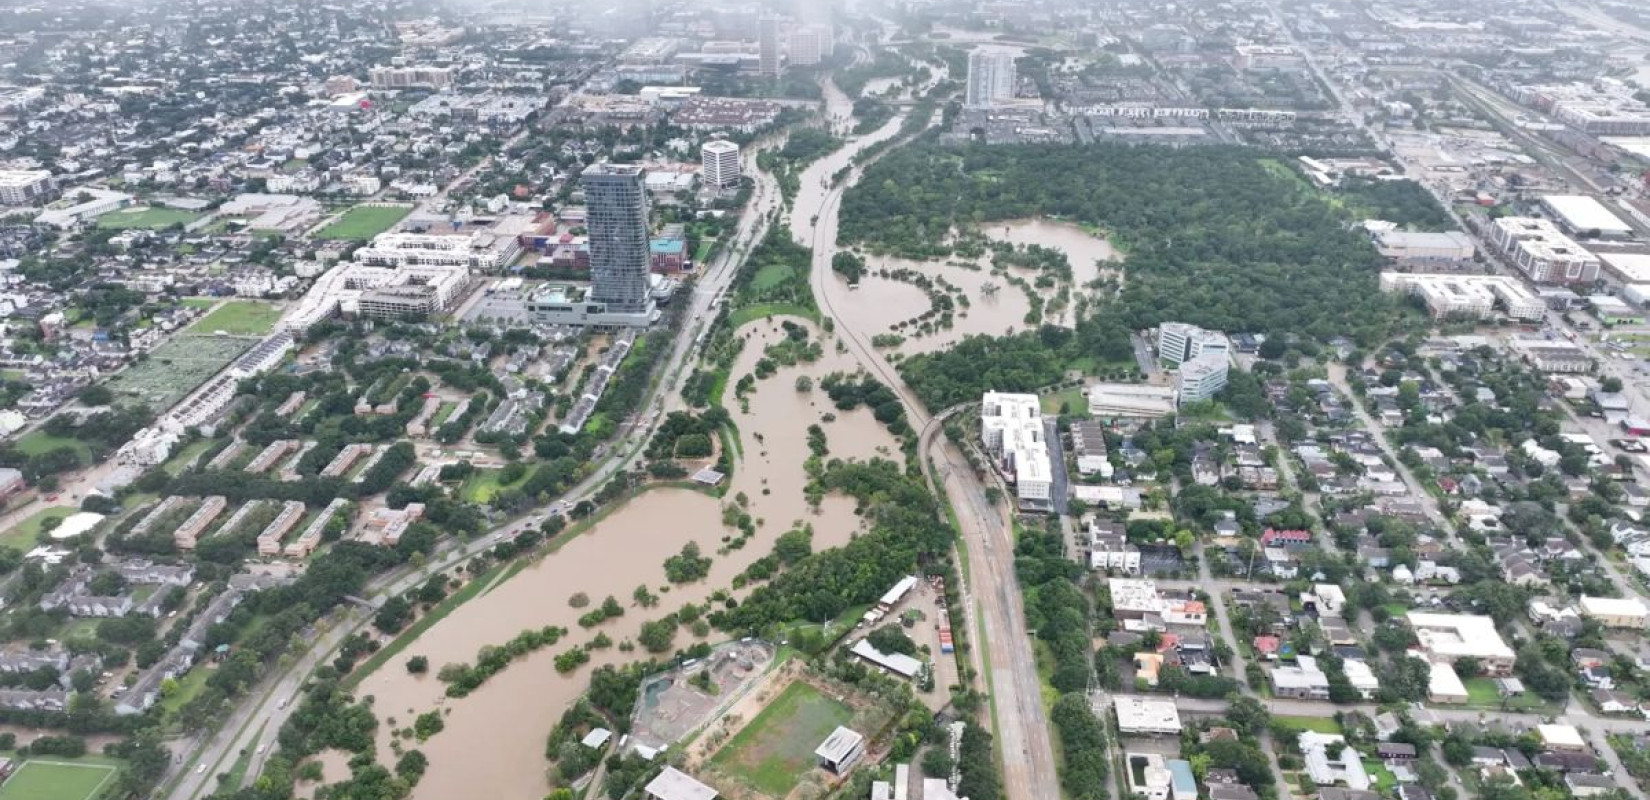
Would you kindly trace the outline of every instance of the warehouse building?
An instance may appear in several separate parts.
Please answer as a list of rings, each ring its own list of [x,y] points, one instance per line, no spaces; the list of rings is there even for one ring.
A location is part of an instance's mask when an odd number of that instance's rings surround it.
[[[1628,224],[1593,197],[1582,195],[1554,195],[1541,198],[1541,207],[1569,234],[1586,238],[1625,238],[1631,235],[1632,229]]]
[[[1377,249],[1383,257],[1396,262],[1457,262],[1472,261],[1477,251],[1470,236],[1460,231],[1436,232],[1418,232],[1393,229],[1375,232],[1372,237]]]

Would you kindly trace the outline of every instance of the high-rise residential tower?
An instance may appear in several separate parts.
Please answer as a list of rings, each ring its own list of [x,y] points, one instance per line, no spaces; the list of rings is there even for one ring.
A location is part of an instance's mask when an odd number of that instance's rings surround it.
[[[600,163],[589,166],[582,174],[580,183],[586,198],[590,267],[592,282],[591,300],[606,305],[608,312],[623,314],[645,314],[653,310],[649,282],[650,253],[649,246],[649,209],[645,188],[645,171],[641,166]]]
[[[966,97],[966,106],[973,108],[989,108],[999,103],[1013,98],[1015,91],[1015,56],[1009,52],[977,49],[970,53],[968,64],[969,68]]]
[[[759,72],[761,76],[775,78],[779,77],[781,70],[780,37],[780,21],[772,16],[763,16],[758,23]]]

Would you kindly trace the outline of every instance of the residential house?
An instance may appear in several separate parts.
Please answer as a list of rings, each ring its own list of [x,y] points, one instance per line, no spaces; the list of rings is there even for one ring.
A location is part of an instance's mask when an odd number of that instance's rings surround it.
[[[1403,761],[1414,760],[1419,756],[1416,748],[1413,744],[1394,742],[1386,743],[1378,743],[1375,748],[1377,758],[1387,761],[1398,760]]]
[[[1574,797],[1585,798],[1612,794],[1620,788],[1613,779],[1602,775],[1576,772],[1565,774],[1564,783]]]
[[[1603,713],[1616,714],[1637,713],[1638,703],[1628,695],[1610,689],[1596,689],[1590,693],[1590,697]]]
[[[1271,681],[1273,693],[1276,697],[1311,700],[1327,700],[1329,696],[1329,682],[1327,676],[1317,665],[1315,658],[1303,655],[1298,657],[1296,666],[1280,666],[1271,671]]]

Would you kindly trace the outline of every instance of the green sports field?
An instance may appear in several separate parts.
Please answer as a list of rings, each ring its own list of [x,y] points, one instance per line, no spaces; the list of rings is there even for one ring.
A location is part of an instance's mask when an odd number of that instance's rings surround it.
[[[412,206],[368,206],[362,205],[351,208],[315,234],[317,239],[344,240],[367,240],[391,228],[412,212]]]
[[[24,761],[0,787],[0,800],[93,800],[101,795],[113,783],[118,768],[112,764],[94,762],[88,760],[66,761],[45,758]]]
[[[10,529],[0,533],[0,547],[6,547],[21,552],[27,552],[35,546],[44,523],[49,519],[61,520],[75,513],[76,509],[69,506],[49,506],[29,516]]]
[[[112,211],[97,218],[98,228],[122,230],[135,228],[156,230],[166,228],[176,224],[188,224],[200,218],[201,214],[175,209],[152,207],[136,206]]]
[[[713,764],[748,783],[754,788],[771,797],[786,797],[815,763],[814,751],[837,726],[846,724],[852,717],[852,710],[806,683],[796,682],[790,685],[722,748],[712,759]]]
[[[219,331],[232,335],[260,336],[270,332],[282,314],[280,309],[268,303],[241,300],[227,301],[195,323],[190,332],[198,334],[213,334]]]

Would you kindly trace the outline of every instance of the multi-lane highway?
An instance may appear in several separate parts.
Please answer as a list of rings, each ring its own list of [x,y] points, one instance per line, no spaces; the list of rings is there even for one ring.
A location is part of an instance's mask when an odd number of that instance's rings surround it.
[[[1013,532],[1001,509],[986,501],[986,489],[959,450],[937,435],[940,417],[932,417],[902,382],[895,368],[869,344],[869,333],[855,330],[837,309],[847,302],[846,288],[829,266],[837,250],[838,215],[843,192],[861,177],[863,165],[853,166],[853,158],[868,146],[897,136],[908,112],[902,111],[889,123],[814,164],[803,174],[790,225],[797,240],[813,249],[811,280],[820,310],[834,321],[834,330],[860,364],[899,395],[913,426],[922,431],[918,459],[938,465],[940,476],[929,477],[943,488],[956,513],[969,564],[966,608],[977,668],[988,681],[998,746],[1002,754],[1004,783],[1009,797],[1035,800],[1060,796],[1048,720],[1013,562]],[[846,179],[835,183],[829,178],[845,167],[850,168]],[[839,94],[828,85],[827,97]]]

